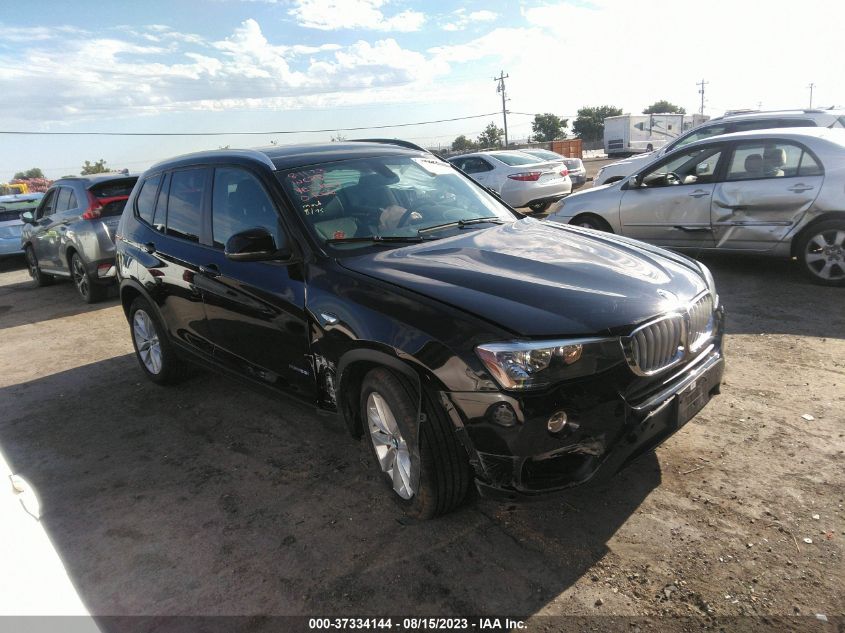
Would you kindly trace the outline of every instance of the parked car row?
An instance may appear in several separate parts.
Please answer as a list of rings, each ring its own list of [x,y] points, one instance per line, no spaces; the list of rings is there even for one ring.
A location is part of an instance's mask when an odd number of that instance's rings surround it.
[[[817,284],[843,286],[845,282],[845,129],[783,127],[775,129],[710,136],[705,133],[700,140],[682,143],[671,151],[656,154],[637,173],[612,183],[569,196],[549,215],[550,220],[611,232],[694,254],[708,251],[741,252],[798,258],[803,271]]]

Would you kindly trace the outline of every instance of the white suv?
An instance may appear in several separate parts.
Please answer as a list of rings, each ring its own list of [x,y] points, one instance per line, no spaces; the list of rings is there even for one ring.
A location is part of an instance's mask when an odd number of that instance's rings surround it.
[[[599,171],[594,179],[594,187],[615,182],[636,173],[643,167],[660,157],[684,145],[708,137],[730,133],[774,128],[795,127],[814,127],[845,128],[845,110],[834,110],[806,109],[808,110],[754,111],[730,112],[723,116],[711,120],[690,130],[665,146],[653,152],[633,156],[605,166]]]

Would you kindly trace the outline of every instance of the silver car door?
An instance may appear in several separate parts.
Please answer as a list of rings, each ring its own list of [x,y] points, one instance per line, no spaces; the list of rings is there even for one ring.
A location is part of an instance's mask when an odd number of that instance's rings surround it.
[[[738,142],[731,151],[724,182],[718,184],[714,192],[712,211],[712,221],[717,247],[730,250],[767,251],[773,249],[805,215],[819,193],[824,178],[822,164],[810,153],[798,143],[769,139]]]
[[[659,245],[677,248],[704,248],[714,246],[714,241],[710,224],[711,200],[715,185],[714,181],[722,151],[722,145],[708,145],[674,152],[647,169],[642,175],[632,178],[621,187],[620,210],[620,219],[623,234]]]
[[[36,212],[36,222],[34,226],[31,243],[39,263],[43,267],[51,269],[56,268],[56,257],[58,252],[57,243],[57,237],[55,229],[55,212],[57,200],[61,187],[57,187],[47,192]]]

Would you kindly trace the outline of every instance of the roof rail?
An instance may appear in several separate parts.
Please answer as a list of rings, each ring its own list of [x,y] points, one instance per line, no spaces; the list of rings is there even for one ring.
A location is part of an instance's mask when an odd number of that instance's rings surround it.
[[[758,109],[735,109],[733,110],[727,110],[723,116],[734,116],[732,115],[751,113],[762,112]]]
[[[416,150],[428,153],[430,153],[429,150],[408,141],[397,139],[371,138],[366,138],[364,139],[347,139],[352,142],[367,142],[374,143],[389,144]]]

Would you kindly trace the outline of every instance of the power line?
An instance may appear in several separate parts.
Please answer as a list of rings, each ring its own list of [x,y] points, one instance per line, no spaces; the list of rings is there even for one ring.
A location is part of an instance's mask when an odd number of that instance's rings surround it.
[[[45,136],[49,135],[72,136],[134,136],[145,137],[149,136],[158,137],[181,136],[223,136],[246,135],[281,135],[305,133],[329,133],[341,131],[354,131],[399,128],[423,125],[458,121],[481,118],[496,115],[497,112],[483,114],[409,123],[368,126],[346,127],[336,127],[321,129],[266,131],[228,132],[95,132],[43,131],[22,131],[0,130],[0,134],[11,135],[22,135]]]

